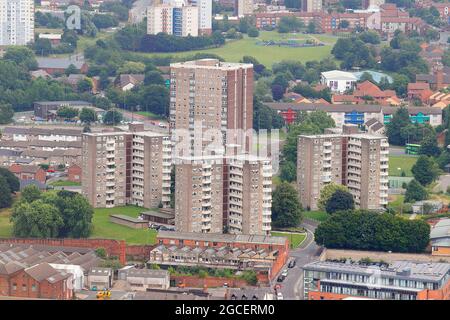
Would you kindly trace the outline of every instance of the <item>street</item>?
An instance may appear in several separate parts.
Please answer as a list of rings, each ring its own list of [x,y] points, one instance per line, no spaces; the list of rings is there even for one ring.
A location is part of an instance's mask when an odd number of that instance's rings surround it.
[[[291,258],[294,258],[296,262],[296,266],[294,268],[288,269],[288,275],[284,281],[280,283],[281,287],[281,292],[285,300],[303,300],[303,271],[302,267],[307,264],[318,260],[321,252],[320,248],[314,241],[313,234],[317,226],[316,222],[310,221],[305,221],[302,225],[308,232],[308,236],[299,248],[291,250],[290,254]],[[278,284],[275,277],[275,282]]]

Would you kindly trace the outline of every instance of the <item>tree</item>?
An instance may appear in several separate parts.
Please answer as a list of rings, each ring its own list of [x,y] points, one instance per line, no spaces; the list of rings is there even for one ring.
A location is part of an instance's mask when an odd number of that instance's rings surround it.
[[[439,168],[435,160],[431,157],[425,156],[426,155],[421,155],[413,166],[411,170],[415,179],[423,186],[426,186],[436,180],[439,175]]]
[[[316,24],[312,21],[310,21],[307,27],[307,31],[309,34],[313,34],[316,33]]]
[[[44,203],[41,199],[29,203],[25,201],[20,201],[14,205],[11,217],[11,221],[13,224],[13,235],[17,237],[50,238],[55,238],[59,236],[59,228],[63,225],[63,221],[56,207],[50,204]]]
[[[353,210],[354,208],[354,200],[352,194],[347,191],[340,190],[336,190],[328,200],[326,203],[326,212],[330,214],[332,214],[338,211]]]
[[[287,161],[281,165],[281,168],[280,177],[282,181],[292,182],[296,180],[296,176],[297,174],[296,170],[297,170],[296,166],[293,162]]]
[[[139,102],[142,108],[147,111],[163,116],[168,116],[169,110],[169,102],[170,98],[169,95],[169,91],[166,86],[156,85],[149,85],[147,86],[141,86],[139,89]]]
[[[397,145],[404,145],[406,140],[402,137],[401,132],[402,129],[411,123],[409,117],[409,113],[407,109],[401,106],[394,114],[391,120],[387,125],[387,133],[388,139],[390,144]]]
[[[440,155],[441,150],[438,146],[436,136],[434,133],[431,133],[427,135],[422,139],[421,146],[419,152],[424,155],[436,157]]]
[[[121,112],[116,109],[111,109],[106,112],[103,118],[103,120],[104,124],[109,125],[116,125],[120,123],[123,119],[123,116]]]
[[[272,95],[273,99],[276,100],[280,100],[283,96],[285,91],[284,90],[282,86],[277,84],[273,84],[271,87]]]
[[[119,24],[119,20],[114,16],[106,14],[97,14],[93,16],[92,21],[94,24],[98,29],[103,29],[117,26]]]
[[[11,105],[12,104],[0,104],[0,124],[6,124],[11,123],[14,115],[14,111]]]
[[[152,84],[155,85],[165,85],[165,82],[160,72],[155,70],[152,70],[145,73],[144,85],[150,85]]]
[[[68,119],[72,119],[78,116],[78,110],[74,108],[66,106],[62,107],[57,110],[57,116],[61,118]]]
[[[0,208],[7,208],[11,206],[12,202],[11,190],[10,189],[7,180],[2,176],[0,176]]]
[[[345,29],[349,27],[350,24],[348,20],[341,20],[339,24],[339,28]]]
[[[81,112],[80,110],[79,118],[82,123],[89,124],[96,121],[97,119],[97,115],[95,111],[93,109],[89,108],[82,108]]]
[[[29,185],[24,188],[21,193],[21,196],[23,200],[29,203],[31,203],[36,200],[40,199],[40,198],[42,194],[40,190],[37,186],[33,185]]]
[[[65,73],[67,76],[71,74],[79,74],[80,71],[77,69],[75,65],[71,64],[70,64],[68,68],[65,71]]]
[[[91,92],[93,88],[93,85],[92,80],[91,80],[87,78],[83,78],[85,79],[81,79],[77,84],[77,87],[78,91],[82,93],[87,92]]]
[[[0,166],[0,177],[1,177],[5,178],[7,183],[10,190],[10,192],[16,192],[20,190],[20,182],[19,180],[12,172],[5,168],[1,168]]]
[[[255,28],[255,27],[251,27],[249,28],[247,33],[249,37],[253,37],[254,38],[259,36],[259,32],[258,29]]]
[[[57,192],[57,196],[52,202],[59,211],[63,222],[63,224],[59,231],[59,237],[78,238],[83,238],[88,237],[91,231],[93,212],[92,206],[88,203],[87,199],[78,193],[64,190]]]
[[[315,231],[314,237],[317,244],[322,245],[328,248],[378,251],[409,252],[414,253],[423,252],[429,244],[430,226],[424,220],[410,220],[387,213],[381,213],[360,210],[358,211],[344,211],[335,213],[317,227]]]
[[[422,186],[416,179],[413,180],[407,184],[405,196],[405,202],[409,203],[410,202],[425,200],[428,198],[428,193],[425,187]]]
[[[282,228],[287,227],[295,227],[299,225],[302,219],[302,207],[299,201],[297,192],[294,187],[290,184],[286,182],[282,182],[273,192],[272,199],[272,223],[274,226]]]
[[[321,190],[319,199],[317,203],[319,210],[324,211],[326,210],[326,206],[329,200],[335,192],[339,190],[347,192],[349,190],[346,186],[338,184],[337,184],[333,182],[330,183],[325,185]]]
[[[43,56],[47,56],[52,53],[52,45],[49,39],[43,39],[40,38],[36,39],[33,45],[33,48],[36,54],[39,55]]]

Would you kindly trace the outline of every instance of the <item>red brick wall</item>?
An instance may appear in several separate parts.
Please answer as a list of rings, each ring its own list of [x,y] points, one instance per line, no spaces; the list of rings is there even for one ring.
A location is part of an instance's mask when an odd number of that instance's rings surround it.
[[[235,279],[216,277],[209,277],[201,278],[193,276],[171,276],[171,280],[175,280],[175,284],[180,287],[180,282],[183,284],[181,285],[187,287],[200,288],[204,288],[205,286],[209,288],[216,287],[222,287],[226,282],[229,287],[241,287],[248,286],[247,281],[240,279]]]
[[[68,168],[68,180],[72,182],[81,182],[82,169],[77,165],[73,165]]]

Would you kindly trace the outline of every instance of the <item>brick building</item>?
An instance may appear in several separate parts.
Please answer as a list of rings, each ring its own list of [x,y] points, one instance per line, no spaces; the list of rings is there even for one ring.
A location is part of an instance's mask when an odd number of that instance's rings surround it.
[[[275,277],[285,264],[289,256],[289,243],[287,238],[281,237],[246,235],[214,234],[183,233],[175,232],[159,231],[157,238],[158,246],[151,251],[148,263],[170,266],[184,265],[203,266],[210,268],[226,268],[236,270],[255,270],[258,274],[258,278],[263,282],[267,282]]]
[[[46,172],[41,167],[33,165],[26,165],[14,164],[10,166],[9,170],[16,175],[16,177],[20,180],[35,180],[45,184],[46,180]]]
[[[82,177],[82,168],[77,164],[72,164],[68,169],[68,181],[79,183],[81,183]]]

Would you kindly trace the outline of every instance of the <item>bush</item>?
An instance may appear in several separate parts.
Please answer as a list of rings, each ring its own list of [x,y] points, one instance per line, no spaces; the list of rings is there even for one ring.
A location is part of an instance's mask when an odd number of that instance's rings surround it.
[[[259,31],[254,27],[250,27],[252,28],[249,28],[247,33],[249,37],[258,37],[259,35]]]
[[[107,257],[107,253],[105,248],[101,247],[100,247],[95,250],[95,253],[99,258],[104,259]]]

